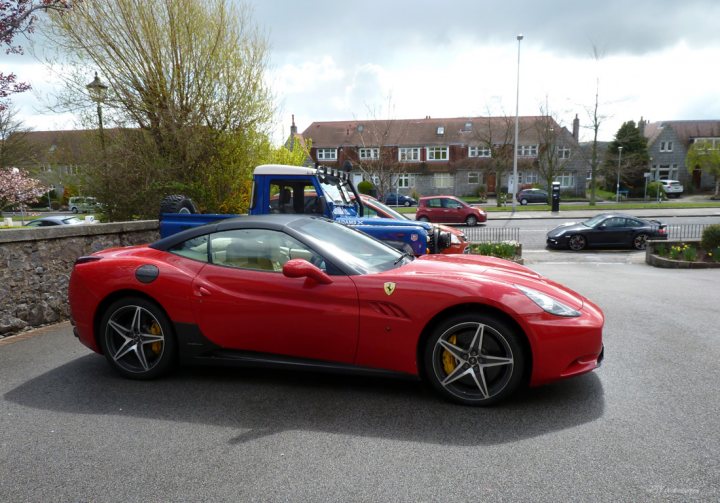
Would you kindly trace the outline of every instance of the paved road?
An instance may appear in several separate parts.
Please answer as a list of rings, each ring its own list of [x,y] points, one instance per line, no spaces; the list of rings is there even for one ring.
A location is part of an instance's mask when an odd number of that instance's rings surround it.
[[[91,353],[74,340],[66,323],[0,342],[0,498],[3,502],[46,501],[499,501],[720,501],[720,393],[716,392],[720,374],[720,340],[717,313],[720,271],[661,270],[635,263],[594,263],[534,264],[535,269],[582,292],[600,304],[606,313],[606,362],[602,368],[586,376],[525,392],[506,403],[486,410],[445,404],[416,382],[235,369],[184,369],[168,378],[152,382],[134,382],[117,377],[102,358]]]

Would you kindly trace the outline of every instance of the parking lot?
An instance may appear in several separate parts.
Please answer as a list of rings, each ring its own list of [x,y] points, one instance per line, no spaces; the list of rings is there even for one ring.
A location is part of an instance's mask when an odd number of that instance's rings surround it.
[[[417,382],[257,370],[186,368],[163,380],[136,383],[116,377],[102,357],[90,353],[74,339],[67,323],[44,328],[0,346],[0,491],[3,501],[432,501],[444,500],[559,501],[717,501],[720,497],[720,423],[720,396],[717,392],[720,351],[716,308],[720,271],[658,270],[641,263],[581,262],[531,264],[536,270],[575,289],[597,302],[606,312],[606,359],[602,368],[588,375],[524,392],[497,407],[478,409],[445,403]]]

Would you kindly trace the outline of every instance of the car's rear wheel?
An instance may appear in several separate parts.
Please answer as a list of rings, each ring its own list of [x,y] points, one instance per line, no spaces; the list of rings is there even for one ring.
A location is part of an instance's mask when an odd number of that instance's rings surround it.
[[[526,205],[528,204],[528,200],[524,198],[523,199],[522,198],[520,202],[521,204],[522,205]]]
[[[405,201],[404,204],[405,208],[406,207],[412,206],[411,205],[410,201]]]
[[[587,242],[584,236],[577,234],[570,237],[568,244],[569,248],[574,251],[578,251],[583,250],[586,246]]]
[[[467,226],[472,227],[477,225],[478,221],[477,217],[476,217],[473,215],[469,215],[466,219],[465,221],[467,225]]]
[[[135,379],[152,379],[168,371],[175,360],[176,345],[170,322],[162,310],[152,302],[138,297],[127,297],[114,302],[106,311],[101,321],[99,335],[101,348],[112,367],[124,376]]]
[[[424,365],[426,378],[441,395],[450,400],[467,405],[490,405],[506,397],[515,391],[522,383],[525,357],[519,334],[504,322],[489,315],[474,313],[452,317],[440,325],[429,338],[424,349]]]
[[[646,248],[649,237],[648,235],[643,233],[644,234],[639,234],[634,237],[633,240],[633,247],[637,250],[643,250]]]

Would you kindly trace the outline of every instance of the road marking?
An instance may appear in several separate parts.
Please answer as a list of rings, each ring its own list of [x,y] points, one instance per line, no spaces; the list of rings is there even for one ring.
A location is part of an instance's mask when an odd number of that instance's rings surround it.
[[[31,330],[26,332],[22,332],[17,334],[5,336],[4,338],[0,339],[0,347],[8,345],[25,340],[29,339],[36,336],[42,335],[63,325],[69,326],[69,322],[66,321]]]

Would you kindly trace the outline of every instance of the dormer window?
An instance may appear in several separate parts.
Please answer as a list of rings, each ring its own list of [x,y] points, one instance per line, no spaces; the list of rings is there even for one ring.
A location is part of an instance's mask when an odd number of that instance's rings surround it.
[[[438,126],[437,129],[437,135],[444,135],[445,131],[445,130],[444,126]]]
[[[364,131],[364,125],[361,124],[357,126],[357,131],[361,133]]]
[[[466,122],[464,126],[464,130],[467,131],[473,130],[472,129],[472,122]]]

